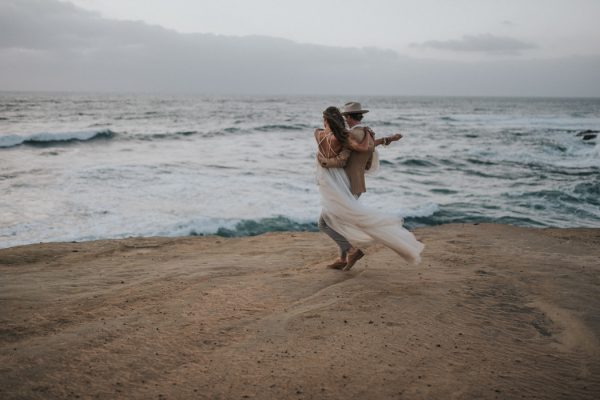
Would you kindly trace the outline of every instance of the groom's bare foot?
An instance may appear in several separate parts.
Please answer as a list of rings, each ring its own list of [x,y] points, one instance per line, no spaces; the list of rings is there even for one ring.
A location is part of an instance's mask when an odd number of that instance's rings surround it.
[[[338,259],[332,263],[326,266],[330,269],[335,269],[340,270],[347,266],[347,262],[346,260]]]
[[[344,268],[344,272],[350,270],[357,261],[361,259],[364,255],[364,254],[360,249],[356,249],[348,254],[347,261],[347,262]]]

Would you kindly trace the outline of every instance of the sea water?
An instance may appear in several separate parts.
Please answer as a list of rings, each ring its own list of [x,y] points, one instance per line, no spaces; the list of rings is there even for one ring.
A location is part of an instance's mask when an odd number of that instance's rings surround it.
[[[43,93],[5,93],[0,93],[0,247],[51,241],[75,241],[136,236],[174,236],[216,234],[226,236],[251,235],[271,231],[315,230],[320,211],[319,196],[315,180],[315,154],[314,129],[322,125],[322,110],[331,105],[340,106],[349,100],[360,101],[369,111],[363,120],[379,137],[399,132],[405,136],[399,141],[378,150],[382,166],[376,174],[367,176],[367,192],[360,200],[388,213],[403,216],[408,227],[457,222],[493,222],[536,227],[600,227],[600,138],[577,136],[579,132],[600,130],[600,99],[520,98],[371,97],[361,96],[302,97],[154,95]]]

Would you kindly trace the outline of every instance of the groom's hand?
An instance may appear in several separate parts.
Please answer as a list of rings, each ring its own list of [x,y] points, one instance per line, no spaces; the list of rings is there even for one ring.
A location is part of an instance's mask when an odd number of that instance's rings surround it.
[[[395,134],[389,137],[389,140],[392,141],[396,141],[402,138],[403,136],[402,134],[398,133]]]

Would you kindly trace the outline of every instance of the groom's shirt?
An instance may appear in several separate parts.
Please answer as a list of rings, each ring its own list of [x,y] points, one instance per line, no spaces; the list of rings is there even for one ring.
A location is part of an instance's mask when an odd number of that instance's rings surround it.
[[[358,195],[366,191],[365,179],[364,178],[365,170],[370,168],[374,146],[374,142],[369,138],[370,141],[369,150],[365,152],[354,152],[350,149],[346,147],[335,157],[325,160],[321,165],[328,168],[344,168],[350,182],[350,189],[353,194]],[[362,125],[356,125],[351,129],[349,134],[353,136],[356,141],[360,142],[365,139],[363,135],[370,135]]]

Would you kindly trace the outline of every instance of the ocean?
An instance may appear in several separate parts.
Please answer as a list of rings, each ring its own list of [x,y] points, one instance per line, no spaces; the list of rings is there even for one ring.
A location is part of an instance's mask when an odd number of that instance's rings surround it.
[[[594,131],[600,130],[600,99],[532,98],[389,97],[223,96],[38,93],[1,93],[0,103],[0,248],[39,242],[76,241],[137,236],[170,236],[203,235],[242,236],[274,231],[316,230],[320,207],[315,174],[313,129],[322,125],[321,112],[329,105],[340,106],[349,100],[359,101],[370,110],[363,121],[382,137],[399,131],[405,138],[379,151],[381,170],[367,177],[368,192],[360,199],[375,208],[404,217],[408,228],[457,222],[464,223],[494,222],[534,227],[600,227],[600,140]]]

